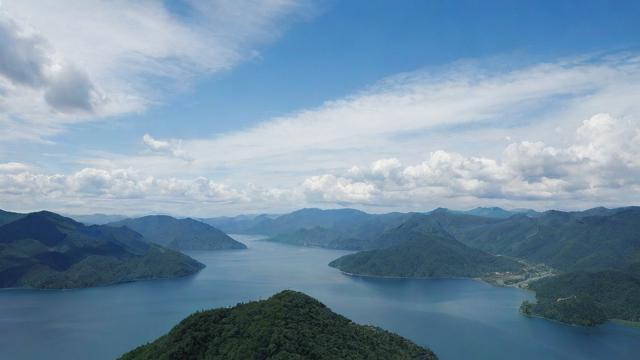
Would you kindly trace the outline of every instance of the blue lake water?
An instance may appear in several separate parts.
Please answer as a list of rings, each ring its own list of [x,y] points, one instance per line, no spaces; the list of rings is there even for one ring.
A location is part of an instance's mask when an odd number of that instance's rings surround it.
[[[453,279],[422,280],[350,278],[327,266],[328,262],[347,252],[314,248],[305,248],[258,241],[254,237],[234,236],[249,246],[248,250],[209,252],[192,252],[188,253],[208,266],[198,274],[184,279],[141,282],[106,287],[66,291],[0,290],[0,359],[112,359],[133,348],[166,333],[172,326],[194,311],[265,298],[283,289],[299,290],[319,299],[337,312],[359,323],[373,324],[398,333],[434,350],[441,359],[637,359],[640,346],[640,329],[616,324],[608,324],[594,328],[572,327],[544,320],[523,317],[517,312],[521,301],[533,298],[529,292],[511,288],[498,288],[478,281]]]

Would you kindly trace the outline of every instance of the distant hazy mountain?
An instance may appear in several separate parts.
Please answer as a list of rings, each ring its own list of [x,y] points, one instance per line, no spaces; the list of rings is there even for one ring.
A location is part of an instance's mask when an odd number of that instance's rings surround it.
[[[130,281],[185,276],[199,271],[204,265],[178,252],[145,242],[141,235],[129,229],[95,225],[87,226],[68,218],[49,212],[43,211],[24,215],[19,219],[0,227],[0,287],[61,288],[73,288],[112,284]]]
[[[329,248],[350,250],[368,249],[368,243],[384,232],[401,224],[414,214],[408,213],[393,213],[377,215],[369,214],[357,210],[349,209],[326,210],[314,209],[304,209],[283,216],[276,219],[267,226],[262,227],[255,232],[272,235],[268,240],[296,245],[325,247]]]
[[[458,213],[493,218],[508,218],[517,213],[510,211],[497,207],[478,207],[471,210],[465,211],[458,211]]]
[[[430,360],[437,358],[430,350],[423,348],[404,338],[376,327],[359,325],[342,316],[334,313],[322,303],[302,293],[291,291],[283,291],[266,300],[240,304],[232,308],[223,308],[195,313],[182,321],[167,334],[122,356],[121,360],[189,359],[313,359],[321,360],[354,359]]]
[[[181,250],[212,250],[235,249],[246,249],[245,245],[233,239],[221,231],[212,226],[196,220],[188,218],[184,219],[178,219],[164,215],[153,215],[137,218],[121,220],[117,222],[109,223],[110,226],[125,226],[138,232],[143,235],[146,240],[174,249]]]
[[[333,261],[330,265],[348,273],[362,275],[422,278],[435,277],[479,277],[495,272],[516,272],[522,268],[522,264],[510,259],[492,255],[483,251],[469,247],[458,241],[438,225],[425,220],[427,216],[416,215],[411,220],[395,229],[388,231],[375,240],[377,249],[357,253],[344,256]]]
[[[222,216],[224,217],[204,218],[198,220],[215,227],[223,231],[228,234],[255,234],[254,228],[259,229],[262,223],[268,223],[279,215],[275,215],[262,214],[258,215],[241,215],[230,217]]]
[[[295,211],[291,213],[276,216],[272,215],[261,215],[255,216],[245,215],[233,217],[223,217],[203,219],[203,221],[230,233],[260,234],[263,235],[275,235],[293,232],[302,229],[309,229],[317,227],[334,229],[339,227],[344,224],[361,221],[372,216],[361,211],[352,209],[341,209],[325,210],[310,208]]]
[[[366,241],[344,235],[340,232],[335,230],[318,227],[307,229],[299,229],[292,232],[276,235],[267,239],[269,241],[301,246],[321,247],[333,249],[352,250],[359,250],[366,247]]]
[[[89,225],[104,225],[110,223],[126,219],[129,217],[122,215],[114,215],[102,214],[96,213],[98,214],[78,215],[69,215],[67,216],[79,222]]]

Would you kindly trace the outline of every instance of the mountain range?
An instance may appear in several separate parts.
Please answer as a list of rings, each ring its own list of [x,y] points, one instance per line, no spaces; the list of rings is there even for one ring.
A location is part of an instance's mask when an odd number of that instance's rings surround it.
[[[439,277],[480,277],[497,272],[519,272],[524,265],[514,260],[499,256],[492,255],[481,250],[469,247],[458,241],[438,224],[427,221],[428,216],[416,214],[409,220],[400,226],[384,233],[376,239],[373,244],[369,244],[374,250],[363,251],[338,258],[329,264],[347,273],[358,275],[420,278]]]
[[[368,214],[351,209],[332,210],[304,209],[251,225],[248,232],[270,234],[269,240],[295,245],[312,246],[361,251],[335,260],[329,264],[347,273],[376,276],[427,277],[481,277],[489,273],[519,273],[524,261],[530,264],[544,264],[552,269],[545,279],[527,281],[528,286],[537,293],[537,304],[524,304],[523,308],[528,313],[580,325],[594,325],[613,318],[631,321],[638,321],[635,292],[640,274],[640,207],[607,208],[599,207],[581,211],[563,211],[553,210],[541,212],[526,209],[509,211],[498,208],[479,208],[468,211],[455,211],[441,208],[422,213]],[[575,282],[573,287],[567,279]]]
[[[111,284],[131,281],[185,276],[196,273],[205,266],[189,257],[178,252],[145,241],[142,235],[125,227],[114,227],[97,225],[87,226],[74,220],[51,212],[42,211],[28,214],[13,215],[14,221],[6,222],[7,216],[3,214],[6,223],[0,227],[0,287],[55,288],[77,288]]]

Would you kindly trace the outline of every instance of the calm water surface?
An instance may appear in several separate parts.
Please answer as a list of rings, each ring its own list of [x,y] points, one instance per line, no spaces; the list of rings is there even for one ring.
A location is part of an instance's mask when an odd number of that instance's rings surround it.
[[[637,359],[640,346],[640,329],[611,324],[589,329],[563,325],[540,319],[530,319],[517,314],[520,302],[533,296],[529,293],[518,289],[493,287],[484,283],[470,280],[414,280],[353,278],[343,275],[325,264],[347,252],[313,248],[303,248],[257,241],[255,237],[234,236],[249,246],[246,251],[192,252],[188,253],[208,266],[195,276],[184,279],[142,282],[99,288],[65,291],[0,290],[0,359],[112,359],[133,348],[163,334],[184,317],[197,310],[234,305],[239,302],[263,298],[283,289],[293,289],[303,291],[325,303],[334,310],[360,323],[373,324],[398,333],[432,349],[443,359]]]

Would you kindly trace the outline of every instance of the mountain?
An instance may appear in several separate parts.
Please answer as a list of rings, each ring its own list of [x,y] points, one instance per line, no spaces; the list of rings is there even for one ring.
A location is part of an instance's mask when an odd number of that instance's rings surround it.
[[[305,222],[292,221],[289,217],[290,223],[294,223],[294,230],[287,231],[283,226],[279,233],[267,239],[271,241],[303,246],[315,246],[346,250],[358,250],[369,249],[371,241],[386,231],[399,226],[415,214],[409,213],[392,213],[375,215],[358,212],[352,213],[350,209],[332,210],[321,210],[315,213],[315,209],[306,209],[318,215],[313,221],[307,218]],[[347,215],[341,219],[340,215]]]
[[[165,335],[122,356],[120,360],[167,359],[315,359],[319,360],[348,359],[394,359],[429,360],[438,358],[429,350],[421,347],[402,337],[372,326],[359,325],[340,315],[334,313],[320,302],[302,293],[291,291],[283,291],[266,300],[240,304],[232,308],[223,308],[198,312],[186,318]]]
[[[177,250],[212,250],[235,249],[246,249],[245,245],[233,239],[221,231],[212,226],[190,218],[182,219],[178,219],[164,215],[154,215],[124,220],[107,224],[111,226],[125,226],[143,235],[146,240]]]
[[[470,215],[481,216],[479,217],[499,218],[503,219],[504,218],[508,218],[514,215],[516,213],[497,207],[477,207],[467,211],[459,211],[459,213]]]
[[[603,270],[610,269],[625,270],[640,263],[640,217],[640,207],[629,207],[611,210],[595,209],[579,212],[547,211],[537,217],[529,217],[525,215],[516,215],[504,220],[450,230],[458,239],[468,245],[491,253],[508,255],[543,263],[565,272],[585,270]]]
[[[126,228],[116,228],[98,225],[88,226],[51,212],[43,211],[25,215],[21,218],[0,227],[0,287],[57,288],[77,288],[111,284],[130,281],[185,276],[195,273],[204,267],[204,265],[178,252],[145,242],[140,234]]]
[[[344,256],[332,261],[329,265],[347,273],[361,275],[421,278],[438,277],[481,277],[497,272],[517,272],[522,269],[522,265],[516,261],[503,257],[495,256],[480,250],[469,247],[458,241],[438,225],[421,222],[424,216],[419,215],[394,230],[386,232],[376,240],[377,249],[360,252]]]
[[[276,215],[261,214],[259,215],[240,215],[232,217],[221,217],[198,219],[201,221],[215,227],[228,234],[254,234],[256,233],[254,229],[260,229],[263,223],[268,223],[278,216]]]
[[[96,213],[98,214],[78,215],[69,215],[67,216],[79,222],[83,223],[87,225],[104,225],[109,223],[123,220],[128,218],[127,216],[119,215],[114,215],[102,214]]]
[[[522,312],[528,315],[537,315],[567,323],[590,326],[602,323],[609,319],[618,319],[636,322],[640,322],[640,278],[627,273],[616,271],[601,271],[597,272],[578,272],[563,274],[554,277],[546,278],[531,283],[529,287],[536,292],[537,303],[524,302],[521,308]]]
[[[360,250],[366,246],[366,241],[348,236],[334,230],[318,227],[308,229],[306,228],[287,233],[276,235],[265,240],[293,245],[303,246],[320,247],[333,249],[350,250]]]
[[[0,226],[6,224],[24,217],[24,214],[17,213],[0,210]]]
[[[355,222],[360,222],[371,218],[372,215],[353,209],[340,209],[324,210],[313,208],[308,208],[295,211],[291,213],[283,215],[269,221],[264,221],[249,229],[250,233],[269,235],[276,235],[290,232],[302,229],[309,229],[317,227],[336,229],[343,227]]]

